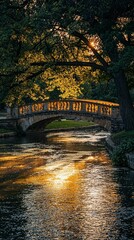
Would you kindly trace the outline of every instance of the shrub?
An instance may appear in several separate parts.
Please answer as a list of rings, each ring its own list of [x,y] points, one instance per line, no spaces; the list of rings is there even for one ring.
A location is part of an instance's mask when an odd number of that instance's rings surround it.
[[[128,139],[130,140],[126,140],[122,141],[120,145],[115,149],[111,155],[112,160],[114,165],[119,166],[127,166],[127,159],[125,154],[130,152],[134,151],[134,139]]]
[[[128,141],[129,138],[129,140],[132,139],[133,141],[134,137],[134,130],[132,131],[123,131],[116,133],[112,134],[111,138],[115,144],[116,145],[118,145],[122,143],[122,139],[125,139],[123,140]]]

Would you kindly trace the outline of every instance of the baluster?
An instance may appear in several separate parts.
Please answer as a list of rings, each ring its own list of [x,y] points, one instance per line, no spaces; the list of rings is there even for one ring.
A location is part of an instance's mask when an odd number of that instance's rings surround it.
[[[112,113],[112,109],[110,105],[109,111],[109,115],[113,114]]]
[[[86,103],[86,112],[91,112],[92,104],[90,103]]]
[[[57,109],[59,112],[60,108],[60,102],[58,100],[57,105]]]
[[[61,100],[60,102],[60,111],[64,110],[63,109],[63,104]]]
[[[18,112],[19,115],[22,115],[22,107],[19,107]]]
[[[92,106],[90,108],[90,112],[93,112],[94,106],[94,104],[92,102],[90,106]]]
[[[64,110],[67,111],[67,102],[64,101]]]
[[[83,110],[82,109],[82,105],[80,101],[79,103],[79,111]]]
[[[78,102],[75,102],[75,109],[73,110],[78,111]]]
[[[34,104],[32,104],[31,108],[32,114],[34,111]]]
[[[66,110],[66,102],[63,102],[63,110]]]
[[[99,105],[95,104],[95,113],[98,113],[98,106]]]
[[[75,111],[76,107],[76,102],[73,102],[72,106],[72,110]]]
[[[50,111],[53,111],[53,102],[50,102]]]
[[[48,102],[47,106],[47,110],[50,111],[50,102]]]
[[[107,107],[109,108],[108,113],[110,116],[111,114],[111,106]]]
[[[85,107],[85,111],[88,112],[88,104],[86,102]]]
[[[67,105],[66,108],[67,111],[70,110],[70,102],[66,102]]]

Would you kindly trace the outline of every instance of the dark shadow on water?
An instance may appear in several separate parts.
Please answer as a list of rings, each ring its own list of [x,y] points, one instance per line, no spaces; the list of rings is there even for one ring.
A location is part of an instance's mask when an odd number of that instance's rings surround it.
[[[120,205],[117,212],[116,211],[118,229],[119,231],[119,239],[124,239],[133,240],[134,238],[134,171],[127,168],[118,168],[117,170],[113,172],[113,179],[118,185],[117,191],[120,197]]]

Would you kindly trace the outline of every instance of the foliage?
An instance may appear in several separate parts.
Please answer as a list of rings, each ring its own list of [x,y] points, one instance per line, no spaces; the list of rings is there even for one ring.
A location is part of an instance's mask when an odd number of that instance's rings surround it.
[[[60,92],[59,97],[64,98],[69,97],[78,97],[86,94],[81,87],[85,88],[90,79],[98,78],[98,72],[101,78],[102,71],[110,81],[114,79],[122,116],[126,129],[134,129],[134,112],[126,81],[126,73],[129,87],[133,88],[133,58],[134,54],[133,43],[133,11],[134,6],[132,0],[112,1],[114,0],[68,0],[45,1],[29,0],[31,1],[2,0],[0,4],[1,19],[0,20],[0,52],[1,56],[0,63],[0,101],[5,100],[8,104],[21,103],[26,99],[39,100],[43,100],[50,96],[50,92],[53,92],[57,88]],[[107,87],[107,83],[101,85],[99,81],[95,87],[94,98],[101,94],[107,99],[111,98],[113,91],[107,94],[102,91],[102,87]],[[127,112],[126,108],[130,110],[129,118],[125,117]],[[114,91],[114,85],[110,86]],[[94,90],[90,84],[92,92]]]
[[[63,54],[57,42],[61,43],[60,37],[49,33],[50,29],[48,25],[45,31],[41,23],[42,19],[41,15],[40,6],[41,2],[30,1],[18,1],[18,3],[15,1],[2,1],[0,8],[2,14],[0,22],[0,33],[1,31],[0,40],[1,40],[0,49],[1,56],[0,63],[0,76],[1,74],[0,83],[0,103],[3,99],[8,104],[13,104],[17,103],[20,104],[24,103],[26,99],[33,100],[43,100],[48,98],[50,94],[48,93],[58,88],[60,92],[60,97],[66,98],[67,97],[78,97],[80,90],[78,85],[75,81],[72,71],[75,72],[75,69],[69,70],[61,69],[52,68],[50,69],[51,63],[44,67],[32,65],[41,61],[51,62],[57,55],[59,59],[63,57]],[[3,21],[4,23],[4,29],[3,26]]]
[[[85,80],[84,83],[81,84],[81,93],[80,98],[89,99],[95,99],[109,101],[114,102],[118,102],[117,93],[117,91],[115,87],[114,81],[109,81],[108,77],[106,75],[99,73],[99,75],[91,76],[90,79]]]
[[[127,159],[125,154],[130,152],[134,151],[134,139],[128,139],[130,140],[125,140],[121,142],[121,144],[117,147],[116,148],[111,155],[112,160],[115,165],[118,166],[127,166]]]
[[[133,140],[134,138],[134,131],[123,131],[116,133],[112,134],[111,138],[116,145],[120,145],[118,144],[122,143],[123,140],[127,141],[128,140]]]
[[[58,91],[59,95],[57,96],[59,98],[76,98],[81,94],[80,85],[82,80],[78,82],[76,78],[76,72],[78,77],[80,69],[76,69],[73,67],[69,69],[69,71],[63,67],[61,68],[59,67],[55,69],[50,71],[45,71],[41,76],[44,80],[46,84],[46,88],[47,96],[53,96],[53,99],[56,98],[54,95],[55,92]]]

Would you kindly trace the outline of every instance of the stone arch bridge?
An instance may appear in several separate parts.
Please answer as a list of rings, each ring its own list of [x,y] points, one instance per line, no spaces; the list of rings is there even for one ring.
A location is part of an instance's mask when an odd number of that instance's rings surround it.
[[[17,106],[13,108],[7,108],[8,117],[7,121],[19,131],[24,132],[28,130],[38,130],[42,131],[46,125],[50,122],[54,121],[56,119],[60,119],[64,118],[69,119],[76,119],[80,120],[81,119],[85,120],[92,121],[103,127],[107,130],[111,132],[115,132],[119,130],[123,129],[122,120],[119,111],[119,105],[114,103],[94,100],[88,100],[77,99],[73,100],[50,100],[38,103],[35,103],[23,106]]]

